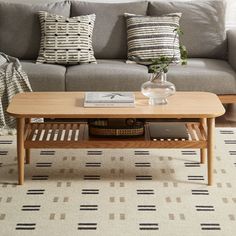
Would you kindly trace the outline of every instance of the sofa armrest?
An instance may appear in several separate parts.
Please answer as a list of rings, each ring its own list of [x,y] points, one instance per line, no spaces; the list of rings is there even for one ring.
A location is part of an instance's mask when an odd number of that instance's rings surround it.
[[[236,29],[232,30],[232,29],[227,31],[228,45],[228,60],[233,69],[236,71]]]

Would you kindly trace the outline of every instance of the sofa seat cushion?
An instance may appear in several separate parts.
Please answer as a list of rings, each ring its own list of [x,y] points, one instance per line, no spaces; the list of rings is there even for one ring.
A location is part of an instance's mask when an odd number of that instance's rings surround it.
[[[71,91],[139,91],[142,83],[148,80],[149,77],[147,67],[142,65],[134,64],[127,64],[121,60],[98,60],[98,64],[81,65],[71,66],[67,67],[66,76],[66,90]],[[188,59],[188,65],[184,66],[176,65],[178,66],[171,66],[168,73],[168,80],[175,84],[177,91],[203,91],[212,92],[218,94],[236,94],[236,74],[228,63],[222,60],[208,59],[197,59]]]
[[[154,1],[149,3],[148,10],[148,15],[154,16],[158,16],[170,13],[181,12],[182,16],[180,20],[180,26],[184,33],[184,34],[181,38],[183,43],[187,48],[189,57],[202,58],[202,57],[209,58],[217,59],[222,59],[226,57],[227,48],[225,26],[225,1],[215,1],[211,0],[197,1],[187,1],[167,0],[165,1]]]
[[[126,23],[124,15],[126,12],[134,14],[142,15],[146,15],[147,8],[148,4],[147,2],[140,2],[118,3],[101,3],[82,1],[72,1],[71,10],[71,17],[81,15],[96,14],[96,18],[93,37],[93,45],[95,54],[95,58],[100,59],[125,59],[127,56],[127,46]]]
[[[22,66],[29,78],[30,83],[32,87],[33,91],[64,91],[65,89],[65,77],[66,67],[60,65],[44,64],[35,64],[35,61],[21,61]]]
[[[202,91],[211,92],[215,93],[219,95],[224,94],[236,94],[236,74],[232,68],[227,62],[223,60],[207,59],[197,59],[188,59],[188,64],[185,66],[176,65],[169,68],[168,77],[169,81],[175,84],[177,91]]]
[[[66,90],[69,91],[132,91],[140,91],[141,85],[144,82],[148,80],[148,70],[146,66],[135,64],[128,64],[123,60],[97,60],[98,64],[87,64],[71,66],[67,67],[66,76]]]
[[[28,4],[12,3],[0,2],[0,51],[12,56],[16,57],[20,59],[29,60],[34,60],[37,58],[40,45],[40,26],[38,14],[38,11],[43,10],[66,17],[69,17],[70,13],[70,2],[61,2],[42,4]]]

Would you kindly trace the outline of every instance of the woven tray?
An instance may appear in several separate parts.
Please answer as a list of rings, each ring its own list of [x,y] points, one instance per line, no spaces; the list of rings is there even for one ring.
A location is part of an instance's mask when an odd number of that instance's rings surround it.
[[[93,136],[108,137],[131,137],[140,136],[144,134],[144,122],[135,120],[134,121],[133,123],[128,123],[126,119],[116,119],[116,121],[115,122],[110,120],[111,119],[106,119],[102,120],[94,120],[89,122],[89,134]]]

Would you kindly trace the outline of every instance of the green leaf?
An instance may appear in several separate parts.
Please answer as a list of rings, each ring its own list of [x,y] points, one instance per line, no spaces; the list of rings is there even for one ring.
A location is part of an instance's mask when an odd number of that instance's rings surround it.
[[[152,59],[148,68],[149,73],[154,73],[158,74],[162,72],[166,73],[168,72],[168,68],[170,64],[175,63],[175,54],[173,53],[174,54],[172,58],[164,56],[163,55],[157,58]],[[188,53],[186,48],[184,45],[180,44],[179,46],[181,62],[180,64],[182,65],[186,65],[187,63]],[[174,45],[177,38],[176,36],[179,36],[184,34],[180,27],[178,27],[173,30],[176,34],[173,44]],[[174,47],[173,50],[174,52]]]
[[[174,33],[175,31],[178,36],[179,34],[179,36],[184,34],[184,33],[181,29],[180,27],[176,27],[173,31]]]

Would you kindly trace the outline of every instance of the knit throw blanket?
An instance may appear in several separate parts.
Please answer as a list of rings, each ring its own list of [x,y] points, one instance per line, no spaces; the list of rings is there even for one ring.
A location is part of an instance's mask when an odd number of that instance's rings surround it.
[[[28,78],[26,74],[23,70],[21,65],[18,59],[7,55],[3,53],[0,52],[0,134],[1,132],[2,134],[3,130],[7,130],[14,129],[16,126],[16,122],[14,118],[8,115],[6,111],[8,106],[14,95],[18,93],[27,92],[32,91]]]

